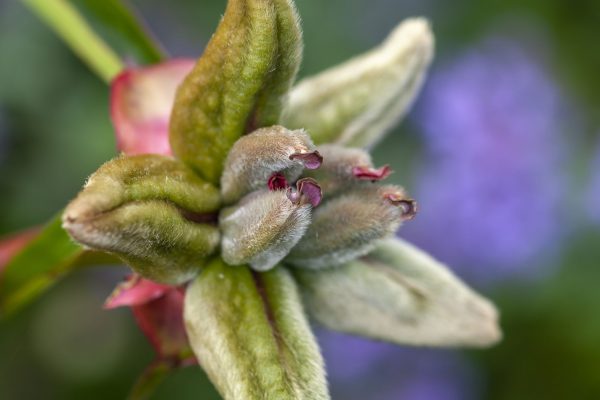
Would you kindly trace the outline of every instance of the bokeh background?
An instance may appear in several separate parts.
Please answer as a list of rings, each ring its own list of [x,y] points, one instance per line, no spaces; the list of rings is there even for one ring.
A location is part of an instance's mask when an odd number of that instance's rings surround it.
[[[296,0],[304,21],[306,49],[301,75],[310,75],[378,44],[401,19],[419,14],[430,18],[437,38],[437,55],[427,83],[410,116],[375,150],[375,159],[394,168],[392,180],[405,186],[420,202],[421,213],[398,233],[450,264],[457,274],[494,300],[500,309],[505,337],[501,344],[485,352],[404,348],[319,330],[334,400],[600,399],[600,2],[593,0]],[[0,235],[48,220],[78,191],[87,175],[115,154],[115,144],[108,114],[108,89],[45,26],[17,1],[0,0]],[[0,325],[0,399],[123,399],[137,375],[152,360],[152,350],[134,324],[128,310],[101,311],[101,304],[125,270],[100,268],[71,275],[16,318]],[[137,0],[132,2],[168,51],[175,56],[199,56],[224,9],[225,0]],[[219,399],[201,370],[187,367],[169,378],[156,394],[157,399]]]

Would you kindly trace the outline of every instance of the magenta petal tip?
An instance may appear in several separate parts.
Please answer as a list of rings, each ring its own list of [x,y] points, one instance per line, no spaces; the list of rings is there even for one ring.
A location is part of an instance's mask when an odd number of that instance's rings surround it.
[[[130,275],[126,280],[118,285],[106,301],[104,305],[104,309],[112,309],[125,306],[136,306],[145,304],[162,296],[169,291],[174,289],[172,286],[164,285],[145,279],[138,275]]]
[[[354,167],[352,171],[354,176],[359,179],[375,181],[379,181],[385,179],[393,172],[389,166],[386,165],[378,169],[369,167]]]

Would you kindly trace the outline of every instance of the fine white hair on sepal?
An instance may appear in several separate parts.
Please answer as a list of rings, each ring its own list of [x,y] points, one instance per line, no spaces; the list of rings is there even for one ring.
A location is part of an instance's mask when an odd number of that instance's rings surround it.
[[[264,190],[252,193],[241,200],[238,205],[224,209],[221,213],[220,222],[222,233],[222,240],[221,244],[223,261],[231,265],[239,265],[248,264],[255,270],[264,271],[272,268],[279,263],[298,242],[304,234],[310,223],[312,206],[309,202],[301,202],[295,203],[290,200],[286,190],[268,191]]]
[[[340,265],[365,254],[372,250],[379,240],[392,235],[398,228],[403,221],[414,216],[414,208],[406,207],[415,202],[408,198],[402,189],[396,186],[387,185],[354,188],[327,202],[315,210],[313,217],[313,222],[303,237],[286,258],[286,262],[299,267],[317,269]]]
[[[296,130],[292,131],[280,126],[273,126],[266,128],[262,128],[240,138],[233,146],[226,159],[223,174],[221,178],[221,191],[223,199],[226,204],[232,204],[254,190],[265,189],[270,178],[276,173],[280,173],[290,182],[295,181],[300,175],[304,168],[313,169],[320,167],[322,159],[316,151],[310,138],[304,130]]]
[[[294,269],[294,273],[301,288],[307,312],[328,328],[339,331],[402,344],[429,346],[462,346],[485,347],[497,343],[502,335],[498,322],[498,312],[492,303],[468,287],[441,263],[414,246],[399,239],[386,239],[366,256],[338,267],[315,271],[304,269]]]
[[[422,18],[411,18],[398,25],[381,45],[366,53],[314,76],[305,79],[292,89],[282,120],[285,125],[292,128],[301,127],[308,129],[316,144],[334,142],[349,146],[370,147],[377,143],[389,129],[396,125],[409,110],[421,87],[428,67],[433,56],[434,40],[428,21]]]

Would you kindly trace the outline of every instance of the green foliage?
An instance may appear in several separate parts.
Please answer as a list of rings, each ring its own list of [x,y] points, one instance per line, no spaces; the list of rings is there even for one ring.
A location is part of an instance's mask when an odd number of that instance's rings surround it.
[[[35,298],[62,276],[77,266],[77,260],[83,253],[82,248],[73,242],[66,232],[62,229],[60,217],[55,217],[24,250],[18,254],[9,262],[0,279],[0,316],[5,316],[15,311]]]

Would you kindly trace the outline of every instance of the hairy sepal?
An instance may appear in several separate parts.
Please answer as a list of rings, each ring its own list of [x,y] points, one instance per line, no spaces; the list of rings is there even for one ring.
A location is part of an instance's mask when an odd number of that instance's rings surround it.
[[[87,247],[112,253],[121,258],[145,278],[168,284],[179,284],[194,277],[206,257],[214,252],[219,243],[219,233],[216,225],[216,211],[221,203],[217,188],[199,178],[188,168],[174,159],[156,155],[143,155],[130,157],[120,157],[107,163],[91,176],[80,194],[69,205],[63,215],[63,226],[73,239]]]
[[[483,347],[495,344],[501,337],[497,312],[493,304],[469,288],[448,270],[445,266],[417,248],[399,239],[388,239],[367,256],[339,267],[317,271],[298,269],[293,271],[300,286],[307,311],[318,321],[331,329],[401,344],[432,346],[464,346]]]
[[[293,399],[320,400],[329,398],[324,374],[323,363],[318,347],[304,315],[296,286],[289,272],[281,267],[265,273],[252,272],[248,267],[229,267],[220,260],[214,260],[189,287],[186,294],[184,309],[184,318],[191,345],[202,366],[225,400]]]
[[[211,182],[218,183],[227,153],[239,137],[258,128],[278,123],[282,107],[282,97],[288,90],[296,74],[301,55],[301,36],[296,13],[291,2],[286,0],[231,0],[228,4],[224,17],[202,56],[177,91],[174,107],[170,123],[170,142],[174,154],[190,165]]]
[[[380,46],[341,65],[325,71],[313,77],[306,78],[292,89],[282,120],[283,124],[290,128],[305,128],[310,132],[316,144],[335,142],[348,146],[369,147],[378,142],[390,128],[397,124],[408,111],[420,89],[433,53],[433,38],[427,21],[419,18],[403,21]]]

